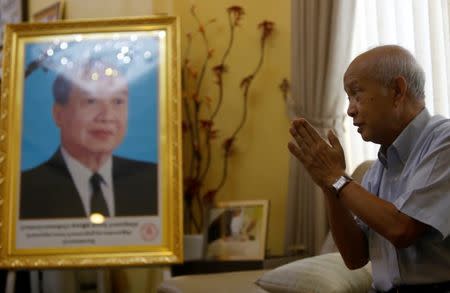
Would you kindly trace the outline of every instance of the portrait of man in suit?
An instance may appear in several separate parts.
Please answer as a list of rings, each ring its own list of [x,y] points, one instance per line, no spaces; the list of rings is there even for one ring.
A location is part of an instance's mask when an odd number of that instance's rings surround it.
[[[157,164],[117,156],[112,153],[123,141],[128,128],[129,90],[127,77],[112,65],[101,60],[91,59],[78,65],[71,70],[58,73],[52,85],[53,97],[52,116],[60,135],[60,145],[48,160],[28,170],[22,171],[20,183],[19,219],[44,219],[88,217],[95,213],[107,217],[158,215],[158,179]]]

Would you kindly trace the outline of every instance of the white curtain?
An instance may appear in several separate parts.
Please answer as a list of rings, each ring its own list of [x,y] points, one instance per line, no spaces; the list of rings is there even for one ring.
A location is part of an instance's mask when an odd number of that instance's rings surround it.
[[[324,135],[330,128],[334,128],[338,133],[342,132],[342,124],[345,114],[343,107],[345,100],[345,95],[342,84],[342,77],[350,59],[351,47],[351,34],[354,20],[355,0],[292,0],[292,7],[292,69],[292,97],[288,104],[288,111],[290,118],[302,116],[306,118]],[[307,253],[312,254],[318,252],[328,229],[322,194],[296,159],[291,158],[288,191],[285,247],[287,254],[303,250]]]
[[[450,75],[450,65],[449,0],[357,0],[356,7],[355,27],[352,50],[352,58],[372,47],[385,44],[398,44],[410,50],[416,57],[425,70],[426,78],[426,105],[430,112],[448,117],[450,109],[450,85],[449,81]],[[347,117],[345,121],[345,135],[346,155],[348,165],[351,171],[362,161],[375,158],[379,147],[370,143],[364,143],[352,125],[351,119]]]

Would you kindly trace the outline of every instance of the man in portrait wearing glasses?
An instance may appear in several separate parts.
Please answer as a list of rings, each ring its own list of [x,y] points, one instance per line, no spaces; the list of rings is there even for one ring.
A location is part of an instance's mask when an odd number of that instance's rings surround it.
[[[23,172],[21,178],[20,219],[43,219],[88,217],[93,214],[100,214],[106,217],[157,215],[157,164],[139,161],[114,156],[113,152],[122,142],[126,134],[128,121],[128,81],[117,69],[99,60],[90,60],[70,72],[59,73],[53,84],[54,105],[52,111],[54,121],[60,131],[61,142],[59,148],[48,161],[32,169]]]

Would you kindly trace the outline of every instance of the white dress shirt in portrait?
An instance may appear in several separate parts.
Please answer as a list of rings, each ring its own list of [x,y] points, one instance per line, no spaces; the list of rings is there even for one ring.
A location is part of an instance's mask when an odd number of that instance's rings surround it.
[[[90,200],[92,193],[92,189],[90,183],[90,179],[94,172],[84,166],[74,158],[63,148],[61,148],[61,152],[73,181],[82,201],[84,209],[88,216],[90,213]],[[103,180],[101,187],[108,208],[109,214],[112,218],[115,214],[114,191],[112,177],[112,158],[109,158],[97,172],[102,176]]]

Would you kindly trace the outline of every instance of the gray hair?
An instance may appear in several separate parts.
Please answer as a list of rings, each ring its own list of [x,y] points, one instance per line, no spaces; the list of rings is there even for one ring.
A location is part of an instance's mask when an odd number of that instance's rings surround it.
[[[377,47],[371,50],[382,50],[388,54],[379,54],[371,67],[371,76],[380,83],[387,87],[391,85],[394,78],[398,76],[403,76],[407,82],[408,88],[407,90],[410,95],[418,99],[425,99],[425,93],[424,89],[425,85],[425,74],[422,68],[413,55],[409,51],[402,47],[395,45],[388,45]]]

